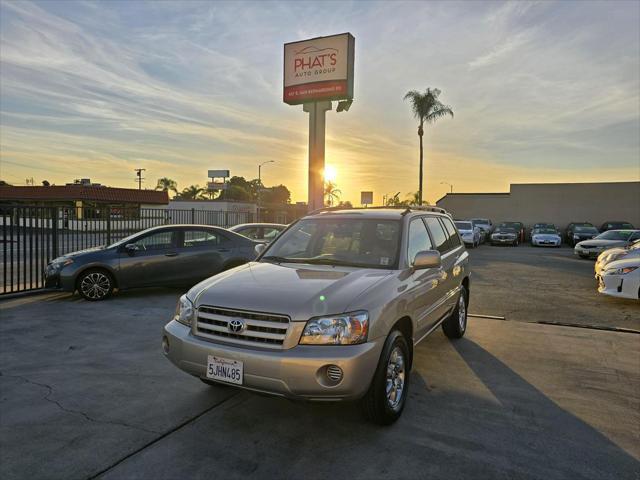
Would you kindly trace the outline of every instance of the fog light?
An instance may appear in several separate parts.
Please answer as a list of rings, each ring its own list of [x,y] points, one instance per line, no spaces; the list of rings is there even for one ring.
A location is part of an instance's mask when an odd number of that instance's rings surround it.
[[[327,367],[326,374],[328,378],[328,379],[332,381],[337,383],[341,381],[343,377],[343,372],[341,368],[339,366],[335,365],[330,365]]]
[[[164,353],[167,354],[168,354],[170,349],[169,342],[167,336],[163,336],[162,341],[162,348]]]

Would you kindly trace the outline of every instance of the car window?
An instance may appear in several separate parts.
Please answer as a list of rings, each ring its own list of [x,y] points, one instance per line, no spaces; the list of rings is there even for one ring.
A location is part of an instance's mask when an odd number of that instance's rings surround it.
[[[446,230],[448,233],[448,237],[449,249],[454,249],[461,245],[460,238],[452,222],[449,218],[445,217],[441,217],[440,220],[444,223]]]
[[[421,251],[433,249],[432,243],[424,223],[421,219],[413,219],[409,225],[408,240],[408,263],[413,265],[416,254]]]
[[[251,239],[260,239],[260,228],[258,227],[246,227],[248,228],[243,228],[235,231],[237,233]]]
[[[272,227],[264,227],[263,230],[263,238],[267,240],[271,241],[280,233],[281,229],[276,228]]]
[[[431,235],[436,250],[443,254],[447,251],[448,243],[448,236],[439,220],[434,217],[425,217],[425,221]]]
[[[396,221],[366,219],[362,220],[314,217],[301,220],[277,237],[263,258],[267,260],[271,257],[286,258],[290,261],[301,263],[332,263],[367,267],[390,268],[397,262],[400,223]]]
[[[137,246],[139,250],[156,250],[169,249],[175,245],[175,231],[171,230],[163,231],[147,235],[133,242]]]
[[[223,239],[222,236],[212,231],[204,230],[185,230],[184,235],[183,246],[186,248],[195,247],[214,246],[220,244]]]
[[[629,241],[634,241],[640,239],[640,232],[635,232],[629,237]]]

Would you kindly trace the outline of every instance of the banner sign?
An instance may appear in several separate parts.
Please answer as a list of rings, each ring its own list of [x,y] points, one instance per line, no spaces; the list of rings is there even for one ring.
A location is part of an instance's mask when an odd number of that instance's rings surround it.
[[[289,43],[284,45],[284,81],[283,102],[292,105],[320,101],[353,99],[353,82],[355,38],[349,33],[342,34]]]
[[[373,192],[371,191],[362,191],[361,194],[361,202],[359,202],[363,205],[369,205],[373,204]]]

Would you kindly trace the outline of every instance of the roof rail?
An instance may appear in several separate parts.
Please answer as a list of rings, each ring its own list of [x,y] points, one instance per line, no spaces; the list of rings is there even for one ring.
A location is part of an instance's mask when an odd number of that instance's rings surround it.
[[[445,214],[449,214],[444,208],[426,205],[420,206],[407,206],[405,205],[389,206],[356,207],[349,207],[344,205],[342,206],[324,207],[311,211],[306,215],[315,215],[321,213],[338,210],[363,210],[386,209],[401,209],[405,211],[401,212],[403,216],[413,211],[427,211]]]

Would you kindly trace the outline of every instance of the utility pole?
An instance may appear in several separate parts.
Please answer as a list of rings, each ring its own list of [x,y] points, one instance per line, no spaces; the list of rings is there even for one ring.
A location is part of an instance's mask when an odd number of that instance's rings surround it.
[[[138,168],[133,170],[137,172],[136,173],[137,176],[136,181],[137,181],[139,186],[139,190],[141,190],[141,186],[144,179],[142,176],[142,172],[147,170],[144,168]]]
[[[257,217],[256,221],[260,223],[261,195],[262,191],[261,172],[261,167],[269,163],[275,163],[275,161],[274,160],[270,160],[259,164],[258,167],[258,176],[259,184],[258,182],[257,211]]]

